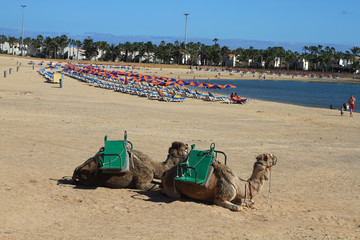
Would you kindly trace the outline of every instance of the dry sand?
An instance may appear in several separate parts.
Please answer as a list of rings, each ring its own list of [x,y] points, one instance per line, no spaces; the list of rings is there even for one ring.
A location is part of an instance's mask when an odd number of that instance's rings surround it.
[[[232,105],[188,99],[183,103],[166,103],[92,87],[69,77],[65,78],[65,88],[44,82],[43,77],[26,64],[28,60],[0,55],[0,119],[1,123],[0,192],[0,239],[339,239],[360,239],[360,233],[360,163],[360,113],[355,113],[351,119],[347,113],[341,117],[338,110],[316,109],[254,100],[246,105]],[[128,139],[133,142],[135,148],[146,153],[156,161],[164,161],[171,142],[176,140],[196,145],[198,149],[208,149],[211,142],[216,142],[216,149],[226,152],[229,166],[242,178],[249,178],[257,154],[271,152],[279,158],[272,172],[270,208],[266,211],[261,210],[266,207],[268,184],[255,200],[258,210],[244,209],[240,212],[233,212],[221,207],[189,200],[174,201],[160,194],[128,189],[88,188],[76,187],[60,180],[64,177],[71,176],[75,167],[93,155],[103,144],[104,135],[108,135],[110,139],[122,139],[124,130],[128,131]],[[3,70],[13,67],[13,73],[3,79]],[[22,63],[18,73],[15,69],[18,61]]]

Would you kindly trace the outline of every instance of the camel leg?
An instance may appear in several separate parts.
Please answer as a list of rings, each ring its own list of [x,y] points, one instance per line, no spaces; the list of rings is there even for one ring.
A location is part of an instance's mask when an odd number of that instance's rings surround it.
[[[181,195],[179,191],[177,190],[175,184],[176,170],[172,169],[164,173],[163,177],[162,177],[161,181],[163,188],[162,194],[163,193],[169,197],[172,198],[177,199],[181,199]]]
[[[215,199],[214,202],[216,205],[221,206],[228,209],[232,211],[240,211],[240,210],[239,206],[230,202],[226,200],[220,199]]]
[[[239,198],[237,199],[235,199],[230,202],[237,205],[242,205],[243,203],[241,199]]]
[[[160,190],[159,185],[152,183],[148,183],[149,182],[145,183],[137,183],[136,186],[137,189],[148,191],[158,191]]]
[[[221,178],[220,178],[217,185],[217,190],[214,202],[215,204],[231,210],[234,211],[240,211],[240,210],[239,206],[231,202],[231,201],[236,199],[236,190],[233,184],[232,184]]]

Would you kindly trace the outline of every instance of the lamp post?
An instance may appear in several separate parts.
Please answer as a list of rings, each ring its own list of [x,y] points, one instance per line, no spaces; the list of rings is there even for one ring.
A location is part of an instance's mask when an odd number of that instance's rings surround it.
[[[25,9],[26,5],[21,5],[22,9],[23,7],[22,23],[22,32],[21,47],[21,55],[24,56],[24,50],[23,52],[24,47],[23,43],[24,35],[24,7]]]
[[[184,41],[185,45],[185,50],[186,48],[187,34],[187,16],[190,14],[186,13],[184,14],[186,18],[185,25],[185,43]]]
[[[187,16],[190,14],[186,13],[184,14],[186,18],[185,25],[185,36],[184,47],[185,51],[184,56],[184,64],[186,64],[186,48],[187,34]]]

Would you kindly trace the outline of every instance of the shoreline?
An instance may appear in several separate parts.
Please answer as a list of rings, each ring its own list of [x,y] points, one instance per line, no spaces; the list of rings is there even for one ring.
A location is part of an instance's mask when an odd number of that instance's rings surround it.
[[[243,81],[241,80],[256,81],[280,81],[309,82],[330,83],[339,84],[337,83],[350,84],[360,84],[360,80],[355,80],[347,78],[331,79],[332,80],[325,78],[321,79],[317,78],[313,78],[306,76],[304,77],[300,76],[291,78],[285,74],[281,76],[269,74],[265,73],[265,79],[260,79],[257,77],[258,73],[253,76],[255,74],[244,74],[224,72],[214,72],[194,70],[192,73],[190,69],[176,68],[136,68],[132,70],[116,69],[120,71],[151,75],[167,77],[171,78],[178,77],[182,80],[193,81],[199,80],[204,81],[215,81],[220,80],[224,81],[228,80]],[[304,105],[288,102],[274,101],[265,99],[250,97],[251,99],[263,101],[304,107],[308,108],[323,109],[330,109],[330,105],[321,107]],[[13,60],[22,60],[22,62],[29,60],[33,61],[35,64],[35,68],[45,67],[46,65],[40,66],[36,65],[41,62],[45,64],[52,62],[48,58],[47,61],[36,59],[38,60],[34,60],[30,58],[25,58],[17,56],[5,56],[8,58],[13,58]],[[228,97],[228,94],[219,93],[215,93],[220,96],[224,96]],[[199,92],[207,93],[208,90],[198,89]],[[215,74],[217,74],[217,78],[209,78]],[[13,62],[10,66],[17,66]],[[64,60],[58,63],[69,62]],[[335,108],[331,110],[339,110]],[[30,67],[31,65],[25,64]],[[55,61],[52,63],[57,63]]]

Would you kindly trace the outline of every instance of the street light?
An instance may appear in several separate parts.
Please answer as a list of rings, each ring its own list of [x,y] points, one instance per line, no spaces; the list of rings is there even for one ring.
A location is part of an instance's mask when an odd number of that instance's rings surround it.
[[[24,36],[24,8],[27,6],[25,5],[21,5],[21,6],[23,9],[22,24],[22,33],[21,48],[21,55],[24,56],[23,48],[24,48],[23,42]]]
[[[185,25],[185,43],[184,41],[185,45],[185,51],[186,49],[187,34],[187,16],[190,14],[186,13],[184,14],[186,18]]]
[[[184,56],[184,65],[186,62],[186,46],[187,32],[187,16],[190,14],[186,13],[184,14],[186,18],[185,25],[185,40],[184,44],[185,42],[184,47],[185,51]]]

